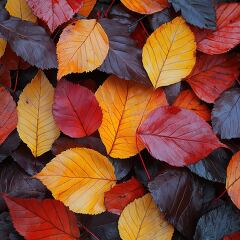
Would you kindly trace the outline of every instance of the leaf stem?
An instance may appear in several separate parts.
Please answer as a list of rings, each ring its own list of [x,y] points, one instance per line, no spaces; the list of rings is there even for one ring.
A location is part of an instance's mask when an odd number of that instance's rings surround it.
[[[101,240],[93,233],[85,226],[81,223],[80,223],[82,228],[96,239],[97,240]]]
[[[111,3],[107,9],[104,14],[104,17],[108,17],[108,15],[112,7],[115,2],[115,0],[112,0]]]

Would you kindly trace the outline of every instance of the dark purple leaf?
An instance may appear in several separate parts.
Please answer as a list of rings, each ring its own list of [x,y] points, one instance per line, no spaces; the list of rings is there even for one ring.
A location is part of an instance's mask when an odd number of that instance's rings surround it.
[[[231,150],[234,154],[235,153],[239,151],[240,151],[240,138],[236,138],[238,139],[223,140],[222,142],[228,146]]]
[[[180,94],[181,88],[181,82],[180,82],[164,87],[164,91],[166,95],[167,100],[169,104],[173,104],[176,99],[176,97]]]

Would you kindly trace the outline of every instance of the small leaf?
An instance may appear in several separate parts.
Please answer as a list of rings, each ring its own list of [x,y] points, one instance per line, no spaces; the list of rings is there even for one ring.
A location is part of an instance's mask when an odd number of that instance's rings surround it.
[[[59,65],[58,76],[57,74],[58,80],[65,75],[72,73],[80,73],[92,71],[101,65],[107,56],[109,48],[109,42],[108,38],[101,25],[94,19],[89,20],[79,20],[67,26],[63,31],[60,37],[59,41],[57,45],[57,52]]]
[[[88,17],[88,16],[91,12],[93,9],[97,1],[98,0],[82,0],[83,4],[78,13],[79,14],[82,16]]]
[[[0,58],[3,56],[6,48],[7,42],[5,39],[1,38],[0,39]]]
[[[163,86],[167,86],[179,82],[190,73],[195,64],[196,58],[195,56],[196,52],[196,45],[194,35],[191,30],[185,22],[181,17],[177,17],[170,22],[164,24],[158,28],[151,34],[143,48],[142,60],[144,67],[147,72],[150,79],[154,87],[157,88]]]
[[[173,166],[183,166],[195,163],[210,154],[214,150],[223,146],[214,134],[210,126],[201,118],[192,111],[186,109],[182,109],[178,107],[169,107],[167,106],[158,108],[150,113],[145,121],[141,125],[137,133],[140,140],[145,145],[152,156],[159,160],[164,161]]]
[[[17,110],[18,110],[18,119],[19,117],[17,128],[20,137],[28,146],[31,150],[34,156],[35,157],[39,156],[46,152],[50,150],[53,143],[59,136],[60,132],[54,121],[52,113],[52,109],[54,90],[52,86],[42,71],[39,71],[33,79],[24,89],[19,98]]]
[[[26,240],[34,240],[40,238],[44,240],[56,239],[67,240],[75,240],[79,239],[80,235],[79,230],[77,224],[77,220],[74,214],[70,211],[60,202],[55,200],[49,199],[40,200],[32,198],[30,199],[18,198],[14,198],[7,196],[9,195],[4,194],[4,198],[8,206],[10,213],[14,226],[19,233],[24,236]]]
[[[16,108],[16,105],[12,97],[8,91],[3,87],[0,87],[0,144],[2,144],[13,130],[16,128],[18,119]]]
[[[77,84],[74,84],[65,80],[61,80],[58,84],[55,91],[53,107],[53,115],[54,119],[62,132],[70,137],[77,138],[91,135],[93,133],[98,129],[101,124],[102,116],[102,112],[96,99],[93,93],[88,89]]]
[[[174,230],[172,226],[164,219],[164,216],[157,207],[152,198],[150,194],[147,194],[141,198],[136,199],[136,200],[125,207],[119,219],[118,227],[121,238],[125,240],[143,240],[147,239],[156,240],[160,239],[165,240],[171,240]],[[128,220],[132,219],[132,221]]]
[[[136,131],[140,124],[146,117],[149,112],[158,107],[164,105],[168,105],[163,91],[161,89],[155,90],[144,86],[131,81],[122,80],[113,75],[111,75],[96,92],[96,97],[103,111],[103,119],[99,131],[102,140],[106,148],[108,155],[114,158],[128,158],[138,153],[138,149],[142,150],[145,146],[139,145],[137,149],[136,140]]]
[[[108,211],[120,215],[123,210],[125,207],[127,205],[134,200],[144,195],[145,193],[145,189],[134,177],[126,182],[121,183],[116,185],[111,189],[107,192],[105,192],[105,206],[107,210]]]
[[[97,214],[105,211],[104,200],[104,192],[108,191],[115,183],[116,179],[114,173],[114,168],[107,158],[94,150],[83,148],[73,148],[59,154],[49,163],[45,167],[41,172],[35,176],[44,183],[52,193],[55,199],[60,200],[74,212],[88,214]]]
[[[240,151],[236,153],[235,153],[229,163],[227,170],[227,174],[226,187],[228,194],[235,205],[239,208],[240,208],[240,198],[239,194],[240,184]]]

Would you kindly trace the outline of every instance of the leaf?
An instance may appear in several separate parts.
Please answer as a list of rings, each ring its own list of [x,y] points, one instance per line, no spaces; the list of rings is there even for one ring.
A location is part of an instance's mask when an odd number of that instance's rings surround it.
[[[121,0],[122,4],[126,5],[124,6],[126,7],[132,11],[143,14],[151,14],[162,10],[167,7],[169,7],[169,4],[167,0],[135,0],[134,2],[130,0]]]
[[[5,194],[4,197],[10,211],[10,214],[13,221],[14,226],[18,232],[28,240],[40,239],[47,240],[55,239],[70,240],[75,240],[79,239],[80,235],[79,230],[77,224],[77,220],[74,214],[70,211],[60,202],[55,200],[49,199],[40,200],[32,198],[31,199],[17,198],[12,198]]]
[[[238,240],[240,237],[240,232],[235,232],[237,233],[233,233],[224,237],[224,240]]]
[[[0,59],[4,54],[7,43],[7,41],[5,39],[1,38],[0,39]]]
[[[240,120],[239,122],[240,116],[240,89],[236,88],[237,89],[232,89],[223,93],[219,99],[215,102],[214,107],[212,111],[212,125],[215,133],[219,134],[223,140],[224,139],[239,138],[240,136]]]
[[[53,107],[53,116],[55,121],[63,133],[71,137],[76,138],[80,137],[89,136],[97,130],[101,124],[102,118],[102,112],[96,99],[94,95],[91,91],[86,88],[76,84],[74,84],[65,80],[61,80],[58,84],[55,91]]]
[[[91,12],[93,9],[97,1],[98,0],[82,0],[83,4],[78,13],[79,14],[82,16],[88,17],[88,16]]]
[[[109,49],[109,42],[108,38],[101,25],[94,19],[89,20],[79,20],[74,22],[66,27],[63,31],[60,37],[59,41],[57,45],[57,51],[59,67],[57,77],[59,79],[65,75],[72,73],[80,73],[92,71],[101,65],[107,56]]]
[[[101,19],[100,22],[102,26],[105,30],[108,36],[110,45],[108,54],[102,65],[100,66],[99,70],[107,73],[116,75],[120,78],[128,80],[133,80],[137,82],[142,83],[149,86],[151,84],[145,71],[142,64],[141,54],[141,50],[136,46],[136,42],[130,38],[130,33],[125,25],[117,23],[113,20],[105,19]],[[114,28],[112,27],[114,24]]]
[[[188,23],[192,24],[201,28],[204,28],[211,29],[215,30],[216,26],[216,15],[215,10],[214,1],[204,0],[170,0],[169,2],[171,3],[174,8],[176,12],[181,11],[182,16],[185,18]]]
[[[166,240],[171,240],[174,230],[173,227],[164,219],[164,215],[159,211],[150,194],[147,194],[142,197],[137,199],[125,207],[119,219],[118,226],[119,232],[122,239],[127,240],[142,239],[140,240],[147,239],[155,240],[159,239]],[[128,220],[132,219],[132,221]]]
[[[189,165],[188,168],[193,172],[201,177],[211,181],[225,183],[226,179],[226,171],[228,163],[231,157],[231,156],[228,151],[223,148],[220,148],[215,150],[211,153],[205,158],[198,162],[194,164]]]
[[[102,86],[100,86],[95,95],[103,111],[103,119],[99,131],[102,140],[106,148],[108,155],[114,158],[128,158],[138,153],[138,150],[142,150],[144,148],[142,145],[136,146],[136,131],[140,124],[152,110],[158,107],[158,106],[167,105],[167,101],[163,92],[161,89],[155,91],[151,88],[147,88],[132,81],[128,81],[122,80],[113,75],[106,80]]]
[[[35,176],[44,183],[53,194],[54,198],[61,201],[73,211],[78,213],[93,214],[97,214],[105,211],[104,200],[104,192],[108,191],[115,183],[116,179],[114,173],[114,168],[107,158],[94,150],[83,148],[74,148],[63,152],[55,157],[50,163],[48,163],[42,171]]]
[[[12,97],[8,91],[3,87],[0,87],[0,144],[2,144],[13,130],[16,128],[17,124],[17,118],[18,118],[16,109],[16,105]]]
[[[14,17],[10,17],[9,19],[0,22],[0,33],[8,42],[11,47],[16,53],[19,56],[32,65],[34,65],[39,68],[44,69],[54,68],[57,67],[57,63],[55,46],[53,42],[49,36],[43,28],[30,22],[24,21]]]
[[[168,221],[174,225],[177,230],[189,239],[193,239],[192,236],[194,233],[198,218],[201,216],[201,212],[203,208],[204,204],[206,200],[205,198],[207,195],[205,191],[206,186],[202,183],[189,172],[184,169],[179,168],[177,169],[167,169],[159,173],[159,175],[149,182],[148,187],[151,194],[154,200],[165,216]],[[209,197],[214,197],[211,193]],[[211,198],[208,200],[212,200]]]
[[[166,95],[167,100],[170,105],[172,105],[180,93],[181,91],[181,86],[182,86],[181,82],[179,82],[165,87],[163,88]]]
[[[55,32],[53,31],[60,25],[65,22],[66,22],[71,19],[73,15],[79,11],[83,4],[82,0],[47,0],[43,1],[39,0],[26,0],[28,4],[31,8],[34,14],[35,15],[44,21],[48,26],[51,32]]]
[[[7,0],[6,6],[6,10],[9,12],[11,16],[19,18],[23,20],[33,22],[33,23],[37,22],[37,20],[36,16],[34,16],[31,9],[27,3],[26,0]]]
[[[167,106],[158,108],[150,113],[145,121],[141,124],[137,134],[139,139],[146,147],[151,155],[158,160],[164,161],[173,166],[185,166],[194,163],[207,156],[214,150],[220,147],[224,147],[213,133],[211,127],[201,118],[190,110],[184,109],[177,107],[169,107]]]
[[[200,101],[198,97],[192,91],[188,89],[181,92],[175,101],[173,105],[179,107],[191,110],[197,114],[198,116],[202,118],[206,121],[210,121],[211,119],[211,114],[210,110],[206,104]]]
[[[194,29],[197,45],[197,49],[202,52],[213,55],[214,54],[219,54],[224,53],[228,51],[240,43],[240,32],[239,28],[240,20],[240,3],[226,3],[217,5],[216,14],[216,31],[205,31],[197,29]]]
[[[227,168],[227,174],[226,187],[228,194],[235,205],[239,208],[240,208],[240,199],[239,195],[240,181],[240,151],[236,153],[235,153],[231,159]]]
[[[46,77],[42,71],[39,71],[29,84],[25,87],[19,98],[17,110],[18,110],[18,123],[17,128],[19,135],[23,142],[25,142],[31,150],[34,157],[37,157],[50,150],[53,143],[58,137],[60,133],[54,121],[52,114],[52,109],[54,90]]]
[[[224,204],[219,207],[213,210],[202,216],[198,222],[194,238],[194,240],[206,240],[206,236],[210,239],[217,240],[221,239],[226,235],[233,232],[238,231],[240,228],[240,212],[231,205],[229,204]]]
[[[183,19],[181,17],[177,17],[170,22],[165,24],[164,24],[158,28],[151,34],[143,48],[142,59],[144,67],[147,72],[150,79],[154,87],[157,88],[163,86],[167,86],[176,83],[180,81],[190,73],[195,64],[196,58],[196,45],[194,35]]]
[[[145,194],[145,190],[143,186],[134,178],[131,179],[125,182],[115,185],[114,187],[104,194],[105,198],[105,206],[107,210],[107,211],[120,215],[123,210],[129,203]]]
[[[195,67],[190,75],[185,79],[190,85],[198,97],[204,101],[209,103],[213,103],[221,94],[224,91],[232,86],[234,81],[238,78],[239,74],[239,61],[236,55],[231,54],[231,55],[224,54],[215,56],[205,55],[207,54],[201,54],[197,60]]]

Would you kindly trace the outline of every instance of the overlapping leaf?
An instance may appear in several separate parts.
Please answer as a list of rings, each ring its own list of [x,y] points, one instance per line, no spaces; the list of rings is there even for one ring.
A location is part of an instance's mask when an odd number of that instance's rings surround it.
[[[127,158],[136,154],[145,147],[140,144],[137,148],[136,136],[136,131],[140,124],[153,109],[163,105],[168,105],[163,91],[159,89],[155,91],[151,88],[147,88],[132,81],[123,80],[111,75],[97,91],[96,94],[97,99],[103,111],[103,118],[102,123],[99,129],[99,133],[109,155],[115,158]]]
[[[54,198],[61,201],[73,211],[78,213],[93,214],[101,213],[105,211],[104,200],[104,192],[108,191],[115,183],[116,179],[114,173],[114,168],[107,158],[94,150],[83,148],[74,148],[63,152],[55,157],[50,163],[48,163],[42,171],[35,176],[44,183],[53,194]]]
[[[65,75],[72,73],[79,73],[91,71],[95,69],[101,65],[105,59],[108,53],[109,47],[109,41],[107,36],[100,24],[94,19],[89,20],[79,20],[67,26],[63,31],[60,37],[59,41],[57,45],[57,51],[59,67],[58,72],[58,79]]]
[[[173,166],[185,166],[196,162],[207,156],[209,154],[214,150],[222,146],[223,146],[214,134],[210,126],[201,118],[192,111],[186,109],[182,109],[178,107],[169,107],[167,106],[158,108],[149,114],[147,119],[143,122],[138,130],[138,137],[140,140],[146,147],[152,156],[159,160],[164,161]]]
[[[91,12],[95,5],[97,1],[98,0],[82,0],[83,4],[82,2],[82,7],[80,9],[78,13],[82,16],[88,17],[88,16]]]
[[[154,87],[157,88],[161,86],[166,86],[180,81],[190,73],[195,64],[196,58],[195,56],[196,52],[196,45],[194,35],[183,19],[181,17],[177,17],[172,21],[161,26],[152,33],[144,46],[143,51],[143,64]]]
[[[5,193],[4,198],[10,211],[10,213],[14,226],[19,233],[24,236],[26,240],[34,240],[38,239],[49,240],[53,239],[70,240],[75,240],[79,239],[80,235],[79,230],[77,224],[77,220],[73,213],[66,208],[61,202],[54,200],[50,199],[40,200],[33,198],[29,199],[8,197]]]
[[[71,137],[82,137],[90,135],[97,130],[101,123],[102,117],[102,112],[96,99],[94,95],[91,91],[86,88],[76,84],[74,84],[65,80],[61,80],[58,84],[55,91],[53,109],[53,115],[56,122],[62,132]]]
[[[53,142],[58,138],[60,132],[54,121],[52,113],[52,109],[54,90],[46,77],[42,71],[39,71],[32,81],[25,87],[19,99],[17,108],[18,112],[18,122],[17,129],[19,134],[21,138],[28,146],[31,150],[34,156],[37,157],[50,150]]]
[[[4,54],[7,43],[6,40],[5,40],[2,38],[0,38],[0,59]]]
[[[231,234],[230,234],[224,237],[224,240],[238,240],[240,237],[240,232],[236,232]]]

